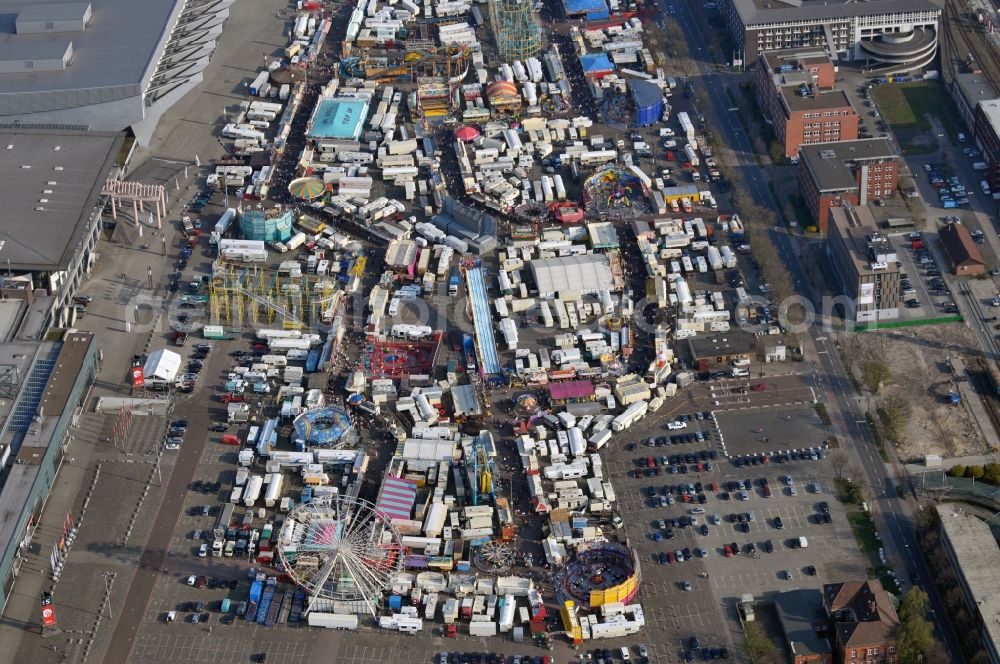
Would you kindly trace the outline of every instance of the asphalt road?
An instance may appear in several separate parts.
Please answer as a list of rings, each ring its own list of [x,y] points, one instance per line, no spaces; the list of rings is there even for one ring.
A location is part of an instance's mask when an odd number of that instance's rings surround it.
[[[184,498],[207,445],[210,409],[203,407],[192,407],[189,413],[175,413],[175,417],[188,419],[188,432],[180,450],[161,502],[157,508],[154,523],[139,559],[139,566],[130,584],[121,610],[116,613],[117,618],[109,647],[102,661],[108,664],[128,662],[141,624],[150,601],[158,576],[164,572],[164,564],[173,534],[184,506]],[[202,381],[189,403],[193,405],[204,403],[210,396],[206,377],[219,375],[227,358],[221,349],[214,348],[202,373]]]
[[[906,568],[895,567],[900,579],[908,579],[910,571],[916,572],[923,588],[928,592],[937,631],[957,662],[963,659],[950,623],[939,619],[945,613],[930,572],[919,553],[914,531],[912,503],[901,502],[895,495],[895,479],[878,457],[878,453],[864,423],[864,414],[854,396],[854,390],[836,352],[813,338],[826,338],[822,329],[801,337],[806,353],[817,357],[818,376],[825,391],[827,403],[835,405],[850,436],[845,447],[855,455],[875,496],[871,508],[888,560],[901,562]],[[737,114],[726,110],[732,106],[725,91],[727,74],[716,73],[711,63],[705,60],[706,50],[699,43],[699,30],[689,3],[680,1],[675,17],[683,28],[697,72],[697,84],[702,85],[710,101],[710,107],[702,110],[711,125],[719,131],[732,151],[752,196],[761,205],[774,210],[779,208],[766,185],[766,171],[753,160],[753,147]],[[799,260],[792,238],[777,230],[772,235],[785,262],[802,293],[815,304],[821,302],[821,294],[814,289]],[[665,15],[669,2],[657,0]]]

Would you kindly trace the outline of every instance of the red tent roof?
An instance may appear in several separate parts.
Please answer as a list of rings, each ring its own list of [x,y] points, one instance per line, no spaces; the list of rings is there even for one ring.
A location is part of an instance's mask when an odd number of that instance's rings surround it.
[[[548,387],[550,398],[554,400],[577,399],[593,396],[595,392],[594,384],[590,381],[567,381],[569,382],[553,383],[549,384]]]
[[[467,142],[471,142],[480,136],[479,130],[471,126],[462,126],[455,131],[455,138],[460,141]]]

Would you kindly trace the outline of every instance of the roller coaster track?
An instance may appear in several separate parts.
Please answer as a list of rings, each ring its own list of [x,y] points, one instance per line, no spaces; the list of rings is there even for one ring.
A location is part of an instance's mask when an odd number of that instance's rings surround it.
[[[987,39],[983,39],[981,35],[970,35],[968,20],[963,20],[960,12],[964,5],[960,6],[960,0],[946,0],[944,12],[940,46],[943,75],[947,83],[951,82],[958,71],[957,61],[964,61],[968,54],[972,54],[982,69],[984,75],[996,91],[1000,91],[1000,55]]]

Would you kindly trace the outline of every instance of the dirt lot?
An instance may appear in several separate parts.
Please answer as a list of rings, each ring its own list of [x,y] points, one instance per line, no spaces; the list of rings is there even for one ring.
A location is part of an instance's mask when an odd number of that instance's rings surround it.
[[[985,443],[973,417],[965,406],[953,406],[947,402],[953,379],[946,358],[957,355],[966,361],[979,354],[973,333],[963,324],[951,324],[852,334],[845,341],[845,349],[852,354],[856,376],[861,377],[860,365],[870,358],[880,358],[889,365],[892,375],[891,385],[882,388],[882,394],[894,392],[907,398],[913,407],[898,454],[905,459],[930,454],[941,454],[947,457],[981,453]]]

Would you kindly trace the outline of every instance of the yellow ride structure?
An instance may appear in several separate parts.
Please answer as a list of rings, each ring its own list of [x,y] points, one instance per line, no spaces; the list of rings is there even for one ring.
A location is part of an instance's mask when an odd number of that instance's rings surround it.
[[[212,323],[229,327],[273,325],[279,324],[286,329],[299,329],[312,325],[329,324],[344,305],[344,296],[335,279],[325,275],[306,274],[298,271],[218,260],[213,265],[213,273],[208,285],[209,301],[209,316]],[[365,267],[361,265],[359,275]],[[352,272],[359,268],[355,265]]]

